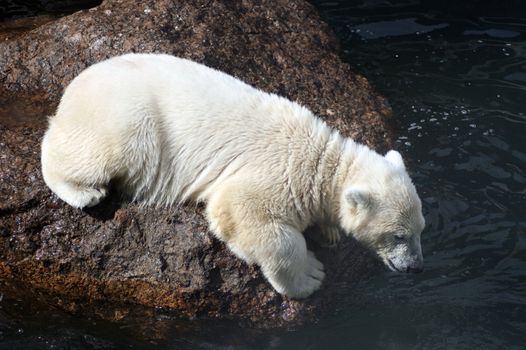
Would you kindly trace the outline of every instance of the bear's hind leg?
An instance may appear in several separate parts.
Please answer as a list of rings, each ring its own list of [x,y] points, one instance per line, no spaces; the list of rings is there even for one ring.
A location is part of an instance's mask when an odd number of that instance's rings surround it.
[[[100,203],[106,196],[108,191],[105,186],[97,187],[90,187],[73,184],[66,181],[60,181],[60,180],[52,184],[48,184],[49,186],[57,196],[73,207],[79,208],[92,207]]]
[[[63,143],[52,142],[48,132],[44,137],[41,156],[43,178],[48,187],[60,198],[70,205],[77,208],[91,207],[97,205],[107,195],[109,182],[115,170],[107,164],[112,164],[117,163],[96,148],[90,145],[87,146],[82,143],[82,138],[78,139],[78,145],[69,139],[59,140]],[[110,161],[103,161],[106,159]]]

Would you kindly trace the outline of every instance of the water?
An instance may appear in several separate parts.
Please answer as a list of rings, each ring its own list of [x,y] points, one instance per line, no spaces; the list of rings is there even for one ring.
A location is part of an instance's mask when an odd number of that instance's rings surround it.
[[[412,159],[413,176],[423,201],[427,225],[422,241],[427,271],[419,276],[380,276],[365,286],[371,302],[358,315],[352,312],[338,323],[340,332],[359,348],[400,349],[526,349],[526,141],[526,123],[524,97],[526,86],[526,12],[488,16],[448,15],[443,11],[409,3],[394,10],[380,5],[354,7],[320,1],[319,6],[344,41],[348,58],[389,100],[400,124],[397,148]]]
[[[175,320],[159,311],[153,311],[150,317],[129,318],[116,322],[78,318],[50,308],[42,298],[31,301],[4,298],[0,303],[0,348],[11,349],[118,349],[122,348],[285,349],[526,349],[526,111],[526,12],[524,6],[490,9],[456,5],[448,1],[435,5],[427,0],[425,7],[414,1],[381,1],[372,1],[346,3],[317,1],[317,5],[343,41],[348,60],[388,99],[400,124],[396,147],[408,158],[413,177],[422,197],[427,224],[422,243],[426,262],[426,272],[416,275],[397,275],[386,272],[359,286],[362,297],[358,306],[349,299],[342,306],[340,312],[316,324],[293,331],[257,331],[226,322],[185,321]]]

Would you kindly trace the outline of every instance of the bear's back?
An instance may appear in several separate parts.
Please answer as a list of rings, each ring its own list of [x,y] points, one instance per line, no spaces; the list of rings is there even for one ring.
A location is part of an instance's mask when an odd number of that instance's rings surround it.
[[[313,125],[318,124],[311,112],[297,104],[284,98],[258,90],[227,74],[194,62],[166,55],[148,54],[129,54],[110,59],[92,66],[79,75],[68,87],[52,123],[58,124],[65,120],[65,127],[94,130],[99,134],[109,134],[108,138],[130,157],[149,160],[146,165],[134,160],[129,163],[138,169],[133,177],[145,178],[142,174],[145,168],[158,168],[159,172],[148,177],[148,183],[143,183],[140,187],[149,188],[150,193],[141,195],[155,202],[172,203],[191,197],[198,197],[212,185],[243,168],[252,168],[268,175],[283,176],[290,151],[304,149],[303,143],[313,143]]]

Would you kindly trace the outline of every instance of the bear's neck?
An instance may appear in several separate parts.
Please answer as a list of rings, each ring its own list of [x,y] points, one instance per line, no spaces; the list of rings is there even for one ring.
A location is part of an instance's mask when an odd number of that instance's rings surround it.
[[[311,126],[317,130],[309,133],[310,141],[310,150],[304,154],[301,166],[305,169],[301,173],[308,175],[303,180],[303,188],[307,190],[308,195],[303,198],[305,201],[303,215],[308,211],[311,223],[339,226],[339,218],[341,194],[350,179],[349,175],[357,160],[362,152],[372,151],[365,146],[357,143],[352,139],[343,137],[336,131],[331,129],[323,123],[316,122]]]

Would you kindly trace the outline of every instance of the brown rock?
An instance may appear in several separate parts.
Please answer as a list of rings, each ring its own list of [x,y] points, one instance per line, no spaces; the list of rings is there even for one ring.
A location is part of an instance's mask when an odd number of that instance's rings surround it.
[[[56,198],[45,186],[40,173],[39,146],[45,126],[45,118],[56,107],[63,89],[81,70],[98,61],[127,52],[162,52],[192,59],[236,76],[264,90],[280,94],[303,103],[343,133],[384,151],[391,140],[391,134],[385,123],[389,110],[384,100],[373,92],[365,79],[352,71],[339,57],[337,41],[311,5],[300,0],[180,1],[140,1],[106,0],[102,5],[51,22],[23,35],[11,38],[0,45],[0,276],[15,279],[69,301],[68,307],[75,310],[87,301],[110,301],[114,304],[125,302],[172,309],[179,314],[189,316],[232,317],[251,321],[260,326],[275,326],[312,320],[335,306],[345,294],[345,286],[367,277],[375,263],[366,252],[350,240],[333,250],[314,247],[329,272],[323,288],[304,302],[285,299],[273,291],[255,266],[248,266],[237,259],[218,241],[209,234],[200,207],[190,206],[178,210],[142,208],[136,205],[121,205],[118,194],[113,195],[98,207],[87,211],[73,209]],[[126,315],[127,311],[115,309],[114,315]]]

